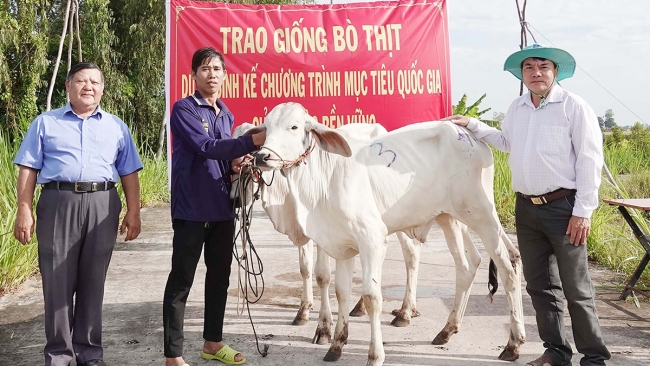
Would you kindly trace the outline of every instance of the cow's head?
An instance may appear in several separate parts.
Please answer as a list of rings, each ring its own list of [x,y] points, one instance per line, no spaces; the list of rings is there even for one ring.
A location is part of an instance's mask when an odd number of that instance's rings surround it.
[[[345,139],[336,131],[320,124],[309,114],[303,106],[297,103],[284,103],[275,106],[266,117],[263,125],[248,130],[246,134],[256,133],[266,128],[266,141],[256,156],[256,165],[263,169],[279,169],[290,166],[310,150],[313,139],[322,150],[347,157],[351,156],[351,148]]]

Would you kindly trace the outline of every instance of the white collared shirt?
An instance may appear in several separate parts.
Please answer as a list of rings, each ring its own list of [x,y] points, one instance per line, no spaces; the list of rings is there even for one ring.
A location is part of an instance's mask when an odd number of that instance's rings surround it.
[[[560,188],[577,189],[576,199],[573,211],[574,216],[589,218],[598,205],[598,191],[601,181],[601,173],[603,165],[603,153],[602,134],[594,110],[581,98],[556,84],[547,96],[547,106],[539,109],[532,104],[530,92],[523,95],[513,101],[501,126],[501,131],[472,118],[467,126],[478,139],[488,143],[501,151],[510,152],[509,163],[512,174],[512,187],[514,191],[529,195],[541,195]]]

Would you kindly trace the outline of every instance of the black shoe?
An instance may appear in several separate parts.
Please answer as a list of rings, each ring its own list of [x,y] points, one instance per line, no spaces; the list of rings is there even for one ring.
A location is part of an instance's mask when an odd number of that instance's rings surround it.
[[[90,360],[86,362],[76,364],[78,365],[76,366],[107,366],[105,362],[103,360],[99,359],[94,359],[96,360]]]

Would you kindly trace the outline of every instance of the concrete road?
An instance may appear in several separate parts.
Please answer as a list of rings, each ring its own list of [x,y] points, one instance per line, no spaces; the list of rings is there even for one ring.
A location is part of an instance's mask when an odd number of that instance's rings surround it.
[[[383,311],[381,318],[387,365],[522,365],[538,356],[543,350],[537,331],[530,299],[525,294],[524,302],[527,342],[521,349],[521,358],[513,363],[498,361],[497,357],[508,338],[508,310],[504,293],[500,289],[491,305],[487,300],[487,256],[480,241],[476,240],[484,258],[474,285],[461,330],[444,346],[434,346],[429,343],[444,325],[453,302],[454,288],[454,266],[439,229],[434,226],[422,251],[417,306],[422,315],[405,328],[390,327],[391,310],[400,307],[405,285],[405,271],[398,241],[393,237],[383,268]],[[104,338],[105,360],[109,365],[163,365],[162,338],[162,296],[170,266],[172,233],[168,206],[143,209],[143,232],[135,242],[117,244],[108,274],[104,305]],[[237,316],[237,268],[233,267],[230,296],[226,316],[225,341],[245,354],[249,365],[271,366],[286,365],[333,365],[322,361],[328,347],[310,344],[315,330],[319,300],[317,295],[310,322],[303,326],[290,326],[300,302],[301,280],[299,273],[297,250],[286,237],[274,231],[265,213],[258,208],[255,212],[251,236],[264,265],[264,294],[261,301],[250,306],[250,312],[261,347],[269,345],[267,358],[258,354],[248,314]],[[608,365],[627,366],[650,366],[650,302],[642,303],[640,310],[631,303],[617,301],[619,291],[612,286],[623,282],[619,275],[592,265],[592,273],[597,285],[598,298],[597,304],[605,339],[614,356]],[[39,279],[30,280],[14,292],[0,298],[0,365],[43,365],[42,351],[44,344],[42,296]],[[193,366],[221,364],[200,359],[202,340],[204,266],[201,261],[188,303],[185,326],[185,359]],[[337,365],[366,365],[369,340],[369,325],[367,317],[351,318],[348,342]],[[354,292],[358,297],[360,288],[359,265],[357,260]],[[333,312],[337,310],[333,284],[330,290]],[[579,356],[574,356],[573,365],[579,365]],[[315,295],[318,289],[314,282]]]

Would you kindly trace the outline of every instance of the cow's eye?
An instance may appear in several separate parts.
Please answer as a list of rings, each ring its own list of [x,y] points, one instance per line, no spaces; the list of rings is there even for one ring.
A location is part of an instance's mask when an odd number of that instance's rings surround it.
[[[291,128],[292,130],[296,130],[299,128],[296,126],[292,126]]]

